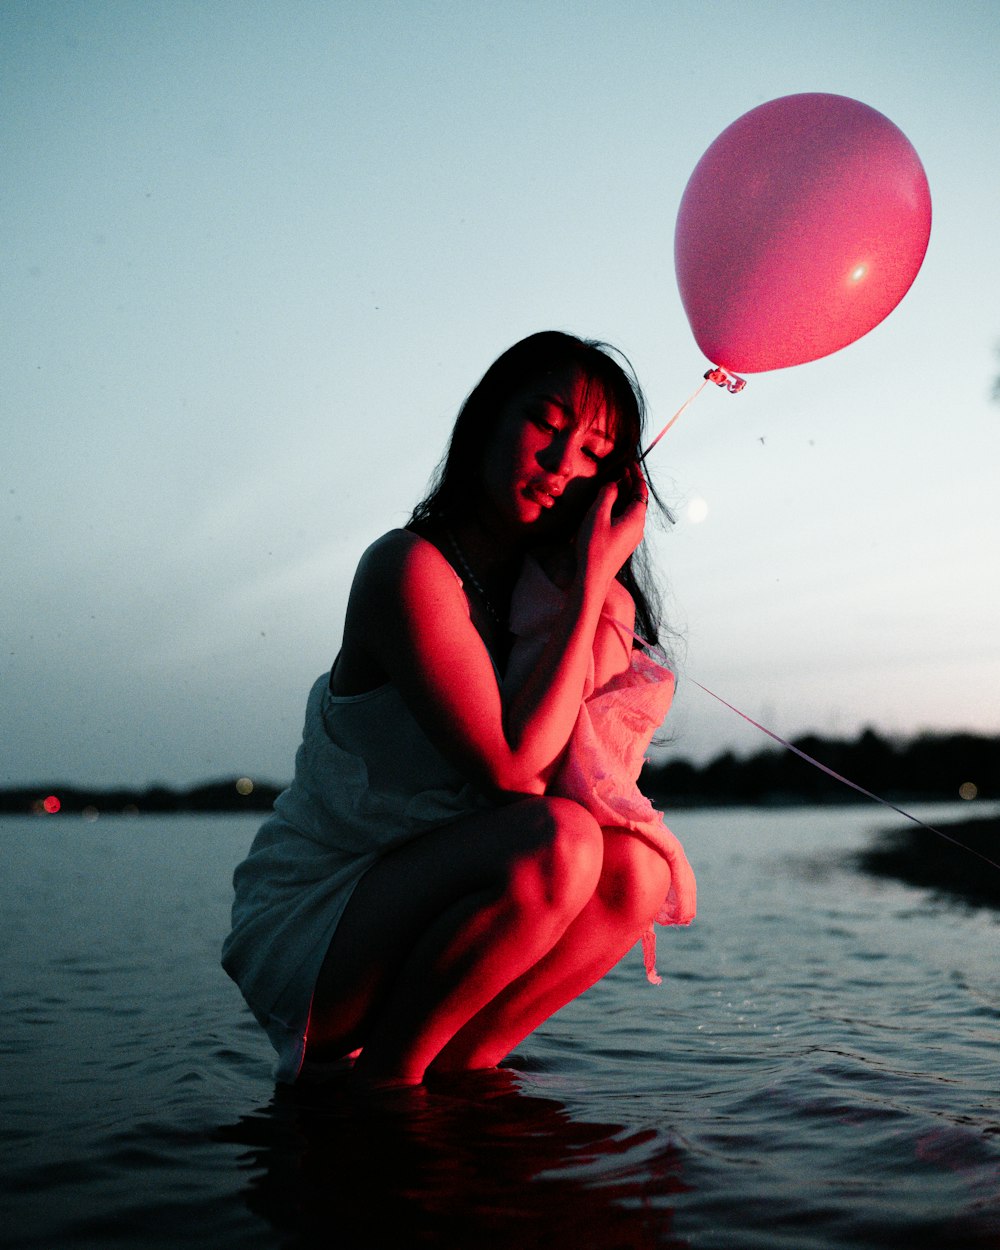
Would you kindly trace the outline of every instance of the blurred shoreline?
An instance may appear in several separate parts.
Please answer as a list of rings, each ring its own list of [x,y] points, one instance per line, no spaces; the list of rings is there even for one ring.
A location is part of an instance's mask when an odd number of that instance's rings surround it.
[[[286,787],[264,782],[255,782],[247,777],[234,778],[205,782],[183,789],[158,784],[144,788],[88,788],[49,783],[0,790],[0,815],[55,815],[70,814],[93,818],[99,815],[124,815],[186,813],[197,814],[255,812],[269,812],[277,795]]]
[[[985,816],[936,826],[946,835],[944,839],[928,829],[913,825],[902,827],[897,825],[882,830],[874,844],[856,857],[861,870],[872,875],[892,878],[913,885],[960,897],[969,903],[1000,908],[1000,816]]]
[[[639,778],[639,788],[657,806],[670,811],[728,806],[778,807],[858,803],[856,786],[900,808],[918,803],[1000,799],[1000,737],[967,733],[923,733],[907,741],[887,738],[868,728],[852,739],[837,739],[808,735],[793,740],[791,750],[769,746],[743,758],[727,750],[700,766],[682,757],[646,760]],[[88,787],[49,780],[0,789],[0,814],[72,813],[267,812],[287,783],[278,784],[244,775],[205,780],[184,788],[157,782],[141,787]]]

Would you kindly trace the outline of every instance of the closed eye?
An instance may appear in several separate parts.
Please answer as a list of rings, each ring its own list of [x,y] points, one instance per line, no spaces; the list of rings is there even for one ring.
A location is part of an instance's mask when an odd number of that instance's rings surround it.
[[[548,418],[549,407],[529,409],[527,415],[529,420],[538,428],[548,433],[558,433],[561,428]]]

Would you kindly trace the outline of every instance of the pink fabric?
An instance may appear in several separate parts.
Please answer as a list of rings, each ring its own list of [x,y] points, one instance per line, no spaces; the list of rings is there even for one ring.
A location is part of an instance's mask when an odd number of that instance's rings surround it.
[[[654,921],[662,925],[688,925],[697,911],[695,877],[681,844],[664,822],[663,816],[639,790],[637,783],[647,749],[669,710],[674,691],[674,676],[664,664],[640,649],[632,649],[634,606],[628,592],[616,581],[611,585],[602,618],[623,638],[622,669],[595,690],[593,664],[574,730],[549,782],[546,792],[575,800],[590,811],[603,827],[625,828],[644,840],[667,860],[671,873],[670,889]],[[529,560],[513,595],[510,628],[517,638],[508,663],[508,680],[515,679],[536,661],[564,597],[534,560]],[[656,985],[661,981],[655,966],[655,935],[652,926],[642,939],[647,978]]]

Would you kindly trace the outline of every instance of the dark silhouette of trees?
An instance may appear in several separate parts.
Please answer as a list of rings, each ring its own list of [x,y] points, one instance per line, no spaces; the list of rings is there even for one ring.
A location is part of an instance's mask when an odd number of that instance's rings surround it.
[[[50,783],[0,791],[0,814],[30,814],[43,811],[45,799],[52,795],[58,800],[60,813],[105,815],[122,814],[263,812],[269,810],[283,787],[257,782],[248,790],[235,778],[202,783],[187,789],[174,789],[158,783],[141,790],[123,789],[95,790]]]
[[[1000,798],[1000,738],[966,733],[924,734],[904,743],[890,741],[868,727],[853,740],[827,739],[809,734],[795,740],[794,746],[854,783],[889,801],[950,801],[961,797]],[[816,804],[863,801],[858,793],[786,749],[769,746],[743,759],[728,749],[701,767],[682,757],[647,763],[640,778],[640,787],[654,801],[670,806]],[[235,778],[207,782],[182,790],[157,783],[140,791],[120,789],[97,791],[49,783],[0,792],[0,813],[25,814],[41,810],[46,796],[57,796],[61,812],[138,813],[269,811],[282,787],[257,781],[249,792]]]
[[[960,734],[924,734],[906,743],[893,743],[868,727],[854,740],[826,739],[810,734],[794,740],[793,746],[857,785],[891,801],[908,800],[947,801],[963,797],[1000,798],[1000,737]],[[858,793],[786,749],[769,747],[741,760],[728,750],[700,768],[683,759],[646,763],[639,783],[650,798],[674,805],[755,804],[858,802]]]

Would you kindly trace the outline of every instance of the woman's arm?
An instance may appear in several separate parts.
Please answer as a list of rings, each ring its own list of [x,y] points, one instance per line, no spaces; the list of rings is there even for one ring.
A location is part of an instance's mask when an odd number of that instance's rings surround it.
[[[352,591],[344,644],[364,649],[397,687],[419,723],[440,751],[481,787],[535,794],[544,791],[543,774],[564,748],[576,720],[608,585],[641,538],[644,510],[641,502],[630,503],[618,518],[610,515],[617,487],[605,486],[586,518],[579,535],[577,568],[563,607],[534,670],[515,692],[503,697],[487,649],[469,617],[467,600],[450,565],[433,545],[406,531],[395,531],[378,540],[363,556]]]

